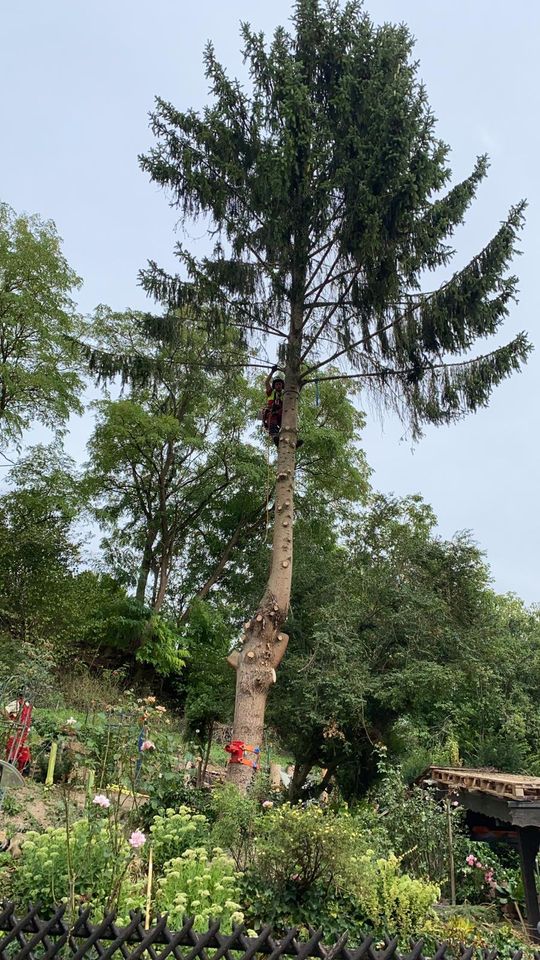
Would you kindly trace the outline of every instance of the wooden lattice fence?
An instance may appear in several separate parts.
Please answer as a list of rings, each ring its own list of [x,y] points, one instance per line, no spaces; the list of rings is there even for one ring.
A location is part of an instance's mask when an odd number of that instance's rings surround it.
[[[267,960],[278,960],[282,957],[292,957],[301,960],[312,958],[319,960],[425,960],[422,951],[422,942],[412,943],[410,953],[400,954],[396,940],[385,939],[383,949],[376,949],[372,937],[365,937],[359,947],[348,949],[346,933],[333,945],[324,945],[322,932],[313,930],[307,943],[298,941],[298,930],[291,928],[280,941],[274,938],[270,927],[265,926],[256,937],[247,936],[243,927],[237,927],[233,933],[221,933],[219,923],[213,923],[204,934],[193,930],[193,919],[186,920],[182,929],[176,932],[169,930],[166,917],[161,918],[156,925],[146,931],[140,914],[131,913],[131,921],[125,928],[115,925],[115,913],[109,913],[100,924],[90,922],[90,910],[82,910],[71,925],[66,920],[64,907],[60,908],[47,920],[41,919],[35,907],[21,915],[17,914],[14,903],[4,903],[0,908],[0,960],[47,960],[54,957],[76,960],[117,957],[135,959],[164,960],[169,957],[181,960],[252,960],[262,955]],[[497,960],[498,951],[486,949],[481,951],[482,960]],[[462,947],[459,960],[472,960],[475,949]],[[447,946],[441,944],[432,960],[445,960]],[[522,951],[509,955],[510,960],[521,960]],[[540,952],[534,955],[536,960],[540,960]]]

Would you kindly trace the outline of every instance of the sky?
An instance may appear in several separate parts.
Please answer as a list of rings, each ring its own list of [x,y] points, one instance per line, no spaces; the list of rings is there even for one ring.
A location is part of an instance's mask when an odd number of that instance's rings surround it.
[[[174,0],[46,0],[5,4],[2,13],[3,40],[0,67],[0,198],[16,209],[55,220],[68,260],[85,282],[77,300],[83,313],[103,302],[116,309],[149,307],[136,278],[148,258],[172,269],[177,218],[164,196],[139,169],[137,157],[152,144],[147,118],[156,94],[183,108],[203,106],[208,96],[202,65],[204,42],[213,39],[218,56],[232,74],[242,75],[238,23],[243,20],[268,33],[291,16],[291,0],[273,0],[272,4],[242,0],[200,0],[195,4]],[[516,0],[509,11],[507,0],[367,0],[366,9],[376,21],[406,22],[416,39],[416,56],[438,124],[438,134],[452,147],[451,164],[456,180],[468,175],[478,153],[490,154],[491,171],[456,238],[456,268],[485,246],[512,204],[524,197],[530,201],[521,254],[513,267],[520,276],[520,300],[505,325],[504,340],[525,329],[534,343],[538,340],[540,245],[540,192],[538,169],[540,150],[540,71],[537,39],[540,34],[540,5],[534,0]],[[536,349],[524,371],[497,389],[488,408],[451,427],[427,429],[424,438],[413,446],[396,418],[370,414],[362,440],[377,489],[399,495],[419,493],[435,508],[442,537],[467,529],[486,553],[497,591],[516,591],[527,603],[540,602],[538,567],[540,520],[538,487],[539,451],[540,351]],[[92,421],[87,416],[72,422],[66,448],[82,461]],[[202,238],[193,229],[186,239],[198,244]]]

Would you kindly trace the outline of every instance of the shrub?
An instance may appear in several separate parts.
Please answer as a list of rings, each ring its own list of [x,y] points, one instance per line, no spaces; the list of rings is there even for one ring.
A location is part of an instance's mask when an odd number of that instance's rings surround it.
[[[232,924],[243,922],[244,917],[239,901],[239,883],[232,859],[226,856],[222,850],[216,847],[210,857],[205,848],[186,849],[181,857],[174,858],[165,864],[164,874],[157,882],[156,909],[160,912],[167,912],[169,926],[180,928],[186,915],[195,917],[195,926],[202,930],[211,919],[219,919],[223,929],[231,928]]]
[[[325,942],[336,942],[346,928],[350,933],[347,946],[354,947],[363,939],[363,929],[369,924],[359,905],[352,897],[320,882],[306,891],[299,891],[293,880],[282,886],[270,885],[260,877],[256,869],[249,869],[240,879],[241,900],[246,914],[246,921],[251,928],[259,929],[267,923],[272,927],[276,935],[281,936],[291,927],[299,928],[299,939],[306,940],[310,937],[309,926],[316,926],[324,931]]]
[[[336,813],[314,805],[304,808],[286,804],[279,808],[271,810],[264,816],[255,845],[256,865],[261,877],[274,887],[284,885],[293,880],[298,890],[305,892],[322,879],[329,884],[335,881],[339,885],[340,880],[347,874],[351,856],[366,847],[366,837],[348,812]]]
[[[49,828],[43,833],[29,832],[21,848],[22,852],[11,880],[12,893],[20,904],[40,902],[47,908],[62,902],[83,903],[102,910],[114,904],[121,904],[125,896],[134,894],[135,877],[127,873],[134,854],[126,839],[119,835],[113,838],[109,821],[91,818],[74,822],[68,831],[64,828]]]
[[[185,772],[166,769],[162,767],[157,775],[145,782],[145,791],[150,797],[141,810],[141,814],[145,825],[149,826],[157,815],[165,816],[167,809],[185,807],[194,813],[204,814],[209,820],[213,820],[214,810],[210,790],[187,785]]]
[[[447,946],[447,953],[450,957],[459,958],[463,955],[463,945],[475,948],[475,955],[498,952],[501,957],[515,954],[519,951],[523,953],[526,960],[534,960],[534,946],[523,933],[508,923],[496,923],[496,913],[489,907],[477,908],[461,907],[453,908],[449,907],[426,922],[422,930],[425,954],[430,956],[434,955],[439,945],[444,942]]]
[[[390,767],[381,751],[379,766],[382,778],[374,796],[383,818],[384,827],[387,834],[390,850],[398,856],[405,871],[420,879],[426,879],[441,886],[447,891],[449,871],[447,809],[432,792],[415,786],[409,787],[404,781],[400,767]],[[463,826],[463,809],[454,804],[451,809],[454,855],[455,863],[461,862],[466,856],[468,843]]]
[[[440,897],[440,890],[438,886],[412,877],[402,872],[398,858],[392,855],[387,859],[376,859],[365,853],[354,865],[356,869],[350,877],[350,891],[357,900],[364,914],[370,921],[377,932],[388,932],[400,937],[417,936],[431,913],[434,905]]]
[[[488,901],[495,902],[500,906],[511,904],[524,906],[524,892],[521,873],[518,863],[512,866],[508,863],[503,864],[495,851],[486,844],[469,842],[467,856],[456,865],[457,893],[460,901],[466,901],[473,904],[482,904]],[[513,853],[516,861],[517,855],[509,849],[506,853],[506,859],[511,861]]]
[[[378,833],[372,835],[368,827],[372,819],[364,815],[356,818],[347,811],[329,811],[313,805],[306,809],[285,805],[264,815],[255,844],[255,861],[243,880],[244,899],[250,923],[271,922],[280,930],[289,925],[316,925],[322,927],[326,937],[339,935],[347,928],[358,930],[369,927],[379,934],[388,931],[401,937],[418,933],[439,896],[439,887],[402,873],[399,859],[392,854],[383,859],[368,845]]]
[[[181,856],[187,849],[201,846],[208,835],[208,821],[204,815],[191,812],[188,807],[182,806],[177,813],[172,809],[167,809],[165,816],[156,815],[150,828],[155,863],[158,868],[173,858]]]
[[[214,845],[225,849],[230,853],[238,870],[245,870],[252,861],[256,834],[261,824],[261,804],[253,796],[240,794],[235,786],[229,784],[215,791],[212,800],[212,810],[215,821],[212,830],[212,841]]]

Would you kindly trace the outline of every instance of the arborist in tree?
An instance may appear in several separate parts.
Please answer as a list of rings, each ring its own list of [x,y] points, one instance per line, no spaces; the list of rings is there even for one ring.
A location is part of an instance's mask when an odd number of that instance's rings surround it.
[[[282,377],[277,377],[273,379],[274,373],[278,370],[277,365],[274,365],[271,370],[266,379],[265,386],[267,401],[263,414],[263,427],[268,430],[269,434],[276,446],[278,446],[282,419],[284,381]]]
[[[278,446],[281,427],[283,408],[283,393],[285,385],[284,379],[280,376],[274,378],[274,375],[278,368],[275,364],[266,378],[265,387],[267,399],[267,403],[263,412],[263,427],[268,430],[269,434],[276,446]],[[297,449],[302,446],[303,440],[298,439],[296,445]]]

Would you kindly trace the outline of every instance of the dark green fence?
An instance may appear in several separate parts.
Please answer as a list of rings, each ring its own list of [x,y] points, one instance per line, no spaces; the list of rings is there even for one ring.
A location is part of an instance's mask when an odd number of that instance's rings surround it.
[[[193,930],[193,920],[187,920],[180,931],[169,931],[166,917],[161,918],[156,925],[146,931],[140,914],[132,914],[130,924],[119,928],[115,923],[115,914],[111,913],[99,923],[91,923],[89,910],[82,911],[73,923],[66,922],[64,907],[59,908],[50,919],[42,920],[36,907],[19,916],[13,903],[4,903],[0,908],[0,960],[47,960],[54,957],[76,960],[106,960],[111,957],[136,958],[191,960],[252,960],[261,956],[268,960],[278,960],[282,957],[293,957],[302,960],[313,958],[320,960],[425,960],[422,951],[422,942],[413,943],[408,954],[398,952],[397,941],[386,939],[382,949],[376,949],[372,937],[366,937],[358,947],[348,950],[346,933],[334,945],[324,945],[322,932],[313,930],[307,943],[298,941],[298,930],[291,928],[281,940],[275,940],[270,927],[264,927],[256,938],[247,936],[243,927],[237,927],[233,933],[222,933],[217,921],[204,933]],[[462,947],[459,960],[471,960],[475,952],[473,948]],[[485,949],[481,951],[482,960],[497,960],[498,951]],[[446,947],[443,943],[431,960],[445,960]],[[508,955],[513,960],[521,960],[522,951]],[[535,954],[535,960],[540,960],[540,952]]]

